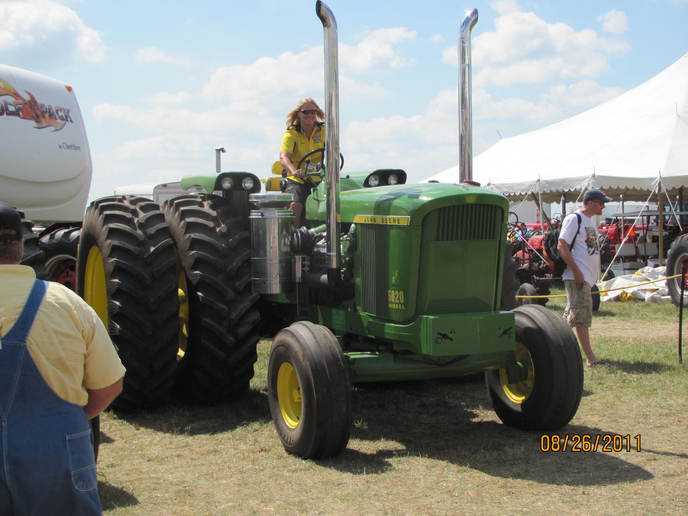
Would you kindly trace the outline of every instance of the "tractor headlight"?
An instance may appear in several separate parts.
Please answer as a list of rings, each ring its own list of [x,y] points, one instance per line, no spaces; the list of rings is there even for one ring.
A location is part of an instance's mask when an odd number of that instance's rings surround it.
[[[221,186],[223,190],[230,190],[233,186],[233,182],[234,184],[233,178],[229,177],[226,177],[221,180]]]
[[[398,184],[399,180],[399,178],[397,174],[390,174],[388,177],[388,184],[390,185],[394,185]]]
[[[242,182],[242,185],[243,189],[249,191],[253,189],[255,184],[254,179],[250,177],[245,177]]]
[[[368,186],[372,187],[376,187],[380,184],[380,179],[378,175],[377,174],[373,174],[368,177]]]

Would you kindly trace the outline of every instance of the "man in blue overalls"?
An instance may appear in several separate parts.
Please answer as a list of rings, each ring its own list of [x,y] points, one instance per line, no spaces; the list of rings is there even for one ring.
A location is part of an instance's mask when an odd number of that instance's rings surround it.
[[[23,252],[21,216],[15,209],[0,201],[0,515],[53,515],[64,516],[101,514],[89,421],[107,407],[121,391],[124,369],[104,327],[93,310],[73,292],[60,284],[36,280],[33,269],[19,265]]]

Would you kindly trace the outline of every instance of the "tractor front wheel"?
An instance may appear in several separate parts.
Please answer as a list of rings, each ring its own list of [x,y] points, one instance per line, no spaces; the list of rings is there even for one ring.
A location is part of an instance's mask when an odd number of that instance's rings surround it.
[[[550,431],[561,428],[573,418],[579,405],[583,387],[583,369],[581,356],[576,338],[563,319],[544,307],[532,304],[518,307],[514,310],[516,330],[516,359],[527,371],[526,377],[518,382],[510,383],[506,369],[486,371],[486,383],[496,414],[507,425],[525,429]]]
[[[598,312],[600,307],[601,300],[600,296],[599,289],[596,284],[591,287],[592,305],[592,311],[594,312]]]
[[[268,395],[271,414],[278,434],[286,451],[304,458],[320,458],[336,456],[345,448],[348,442],[351,423],[351,386],[348,369],[342,352],[336,338],[328,328],[305,321],[299,321],[280,331],[273,341],[268,368]]]
[[[517,296],[533,296],[537,295],[537,291],[535,287],[530,283],[522,283],[519,287],[517,292]],[[527,305],[536,303],[535,299],[530,297],[524,297],[518,299],[519,305]]]

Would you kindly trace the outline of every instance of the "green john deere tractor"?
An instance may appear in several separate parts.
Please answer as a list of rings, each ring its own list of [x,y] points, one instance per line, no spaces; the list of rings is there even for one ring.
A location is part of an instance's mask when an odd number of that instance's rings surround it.
[[[405,184],[406,174],[394,168],[339,176],[339,149],[336,22],[330,9],[318,0],[315,10],[324,27],[327,142],[323,151],[326,175],[306,201],[307,227],[293,229],[289,194],[269,190],[261,194],[259,178],[246,172],[226,172],[211,178],[187,178],[180,185],[190,193],[168,200],[162,208],[148,199],[120,196],[95,201],[88,209],[79,250],[79,289],[109,325],[128,370],[122,405],[157,405],[173,391],[197,400],[210,401],[239,396],[247,390],[256,358],[256,343],[261,336],[273,338],[268,367],[268,398],[273,421],[286,451],[308,458],[334,456],[346,448],[352,419],[350,397],[352,383],[453,377],[484,371],[487,389],[498,417],[509,426],[550,431],[568,424],[579,406],[583,384],[582,360],[575,337],[559,316],[536,304],[502,311],[506,269],[505,230],[509,204],[503,196],[475,185],[468,174],[460,184]],[[470,171],[470,75],[462,77],[461,169]],[[476,10],[462,23],[461,60],[470,56],[470,32],[477,20]]]

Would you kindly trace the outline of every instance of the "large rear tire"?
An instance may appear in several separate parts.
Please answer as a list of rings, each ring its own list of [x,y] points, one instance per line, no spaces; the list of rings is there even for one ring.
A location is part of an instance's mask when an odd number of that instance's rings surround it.
[[[252,292],[250,274],[250,238],[248,214],[221,197],[213,195],[185,195],[168,201],[165,206],[165,216],[177,248],[183,274],[179,275],[179,283],[185,287],[187,306],[188,331],[179,338],[184,341],[178,383],[181,395],[197,401],[210,402],[241,397],[247,391],[254,372],[253,367],[257,358],[256,347],[259,337],[259,313],[257,307],[258,295]]]
[[[38,233],[33,232],[33,222],[22,218],[22,224],[24,251],[20,264],[33,267],[38,279],[46,279],[45,262],[45,254],[38,244],[39,238]]]
[[[81,229],[80,227],[61,227],[46,234],[42,234],[39,239],[38,244],[45,254],[45,259],[46,279],[50,281],[55,281],[64,285],[72,290],[76,290],[76,263],[78,251],[78,245]]]
[[[520,428],[546,431],[559,429],[568,423],[576,413],[582,395],[583,383],[583,368],[581,355],[576,338],[563,319],[544,307],[530,304],[514,309],[516,329],[516,359],[527,367],[527,377],[519,382],[510,383],[505,369],[487,371],[485,376],[487,388],[497,415],[507,425]]]
[[[305,321],[299,321],[280,331],[272,342],[268,370],[268,397],[272,419],[281,441],[286,451],[304,458],[323,458],[338,455],[348,444],[351,421],[351,386],[349,372],[342,352],[336,338],[328,328]]]
[[[666,277],[677,275],[681,275],[685,271],[685,283],[683,300],[681,294],[681,276],[666,281],[668,291],[673,304],[679,306],[683,301],[683,306],[688,306],[688,234],[684,234],[676,238],[673,242],[669,251],[666,264]]]
[[[115,406],[122,408],[155,407],[165,402],[173,386],[178,342],[178,307],[176,265],[173,241],[158,205],[146,198],[130,196],[113,196],[94,201],[87,209],[79,243],[77,291],[95,310],[108,329],[126,369],[123,392],[115,401]]]

